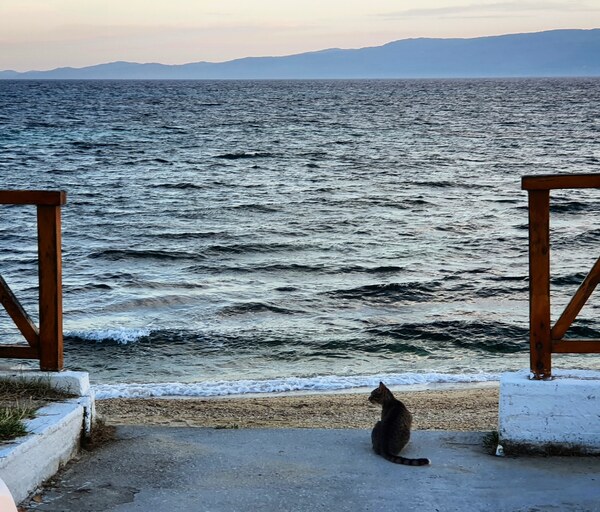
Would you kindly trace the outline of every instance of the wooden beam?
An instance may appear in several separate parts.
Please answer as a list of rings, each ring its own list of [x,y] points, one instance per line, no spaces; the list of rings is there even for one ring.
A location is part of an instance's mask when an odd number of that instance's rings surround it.
[[[34,191],[12,190],[0,190],[0,204],[25,205],[35,205],[58,206],[66,204],[66,192],[62,191]]]
[[[585,353],[594,354],[600,354],[600,340],[594,339],[587,340],[573,339],[566,339],[568,340],[553,341],[552,346],[552,351],[555,353],[570,353],[587,354]]]
[[[38,350],[32,347],[24,345],[0,345],[0,358],[11,358],[34,359],[38,359],[39,355]]]
[[[530,190],[529,195],[529,264],[530,286],[530,360],[531,370],[535,379],[546,379],[551,377],[551,356],[552,350],[550,316],[550,267],[549,224],[549,190]]]
[[[600,188],[600,173],[598,174],[586,174],[552,175],[544,175],[526,176],[522,177],[522,189],[527,190],[539,190],[562,189],[591,188]]]
[[[59,206],[38,206],[38,244],[39,266],[39,303],[40,325],[39,331],[40,345],[40,368],[45,371],[60,371],[63,367],[62,297],[62,269],[61,246],[61,212]]]
[[[590,272],[586,277],[552,329],[552,340],[559,340],[563,338],[565,334],[600,281],[600,258],[598,258]]]
[[[4,279],[0,275],[0,301],[11,318],[21,333],[32,347],[37,347],[39,342],[39,333],[37,328],[16,297]]]

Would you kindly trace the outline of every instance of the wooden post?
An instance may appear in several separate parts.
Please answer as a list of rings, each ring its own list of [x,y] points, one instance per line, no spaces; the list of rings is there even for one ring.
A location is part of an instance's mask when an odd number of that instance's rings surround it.
[[[530,364],[534,379],[549,379],[551,375],[551,359],[552,347],[550,317],[550,265],[549,222],[549,190],[528,190],[529,198],[529,263],[530,285]]]
[[[62,269],[61,246],[61,213],[60,206],[50,205],[37,205],[38,229],[39,279],[39,307],[40,325],[39,329],[40,369],[47,371],[60,371],[63,367],[62,295]]]
[[[62,298],[61,220],[61,206],[66,204],[66,193],[62,191],[16,190],[0,190],[0,204],[21,205],[36,205],[38,218],[39,302],[40,328],[36,327],[6,283],[0,276],[0,301],[30,345],[0,345],[0,357],[39,359],[41,369],[47,371],[60,371],[63,367]]]

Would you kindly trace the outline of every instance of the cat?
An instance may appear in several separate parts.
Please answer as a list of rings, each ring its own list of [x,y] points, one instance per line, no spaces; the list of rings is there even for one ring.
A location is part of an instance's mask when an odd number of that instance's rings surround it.
[[[410,430],[412,422],[412,415],[401,401],[397,400],[386,386],[381,381],[379,387],[373,390],[368,400],[373,403],[382,405],[381,420],[376,423],[371,434],[373,449],[380,456],[393,463],[415,466],[421,466],[430,464],[430,460],[426,458],[407,458],[397,455],[408,443],[410,436]]]

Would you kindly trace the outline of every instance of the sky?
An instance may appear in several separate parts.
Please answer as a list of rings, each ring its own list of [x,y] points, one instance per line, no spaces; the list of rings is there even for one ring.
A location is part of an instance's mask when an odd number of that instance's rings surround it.
[[[250,56],[285,55],[329,48],[356,48],[381,45],[391,41],[414,37],[462,38],[569,28],[600,28],[600,0],[411,0],[78,0],[0,0],[0,70],[43,70],[66,66],[80,67],[119,60],[173,64],[203,61],[217,62]]]

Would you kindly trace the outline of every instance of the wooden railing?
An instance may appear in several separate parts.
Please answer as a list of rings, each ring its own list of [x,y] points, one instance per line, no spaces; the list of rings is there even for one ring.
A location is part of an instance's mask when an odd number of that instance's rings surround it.
[[[551,327],[550,302],[550,237],[549,232],[550,210],[550,189],[567,189],[600,188],[600,174],[573,174],[571,175],[550,175],[526,176],[522,178],[522,189],[528,190],[529,212],[529,267],[530,289],[530,364],[534,379],[551,379],[551,361],[552,353],[600,353],[600,340],[588,340],[562,339],[600,280],[600,257],[591,270],[555,324]]]
[[[14,358],[39,359],[41,369],[47,371],[60,371],[63,367],[62,293],[61,224],[61,206],[66,203],[66,193],[59,191],[24,191],[2,190],[0,194],[0,204],[9,205],[36,205],[37,211],[39,295],[39,328],[35,325],[3,278],[0,275],[0,301],[28,344],[10,345],[0,345],[0,358]]]

